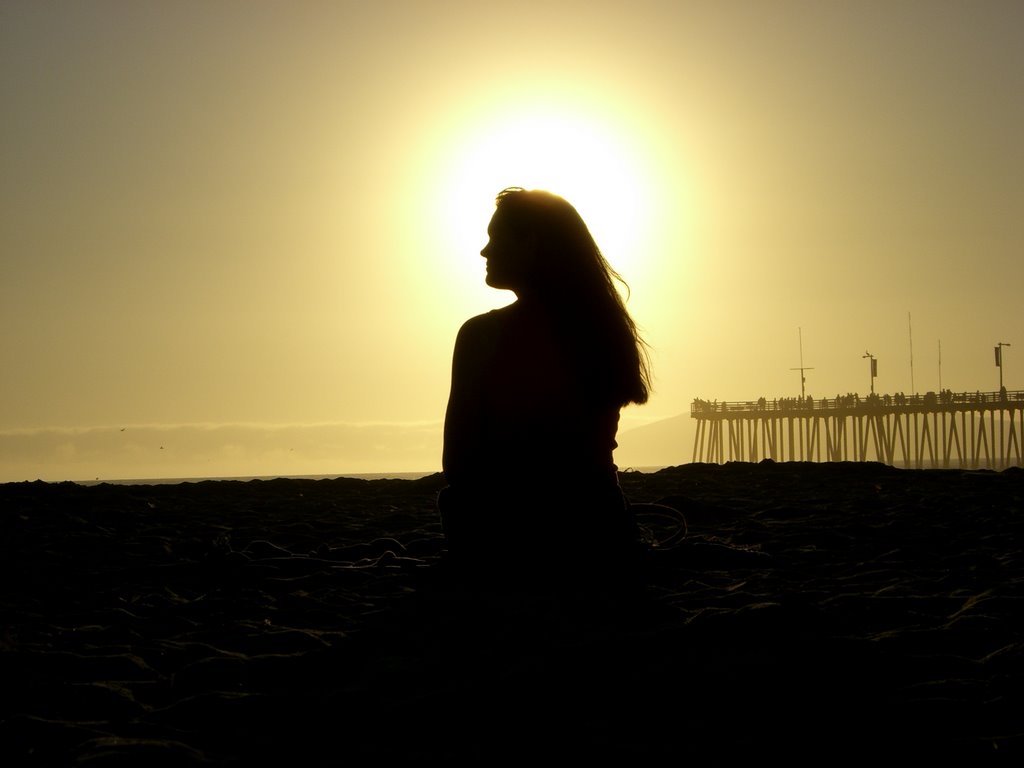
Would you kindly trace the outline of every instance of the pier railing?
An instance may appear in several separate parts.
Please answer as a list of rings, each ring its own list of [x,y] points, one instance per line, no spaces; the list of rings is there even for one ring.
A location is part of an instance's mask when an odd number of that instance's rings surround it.
[[[694,444],[693,462],[756,461],[763,459],[813,461],[877,461],[911,467],[1001,468],[1022,464],[1021,437],[1024,433],[1024,391],[1003,390],[992,392],[929,392],[922,394],[847,394],[829,398],[795,397],[739,401],[693,400],[690,416],[698,421]]]

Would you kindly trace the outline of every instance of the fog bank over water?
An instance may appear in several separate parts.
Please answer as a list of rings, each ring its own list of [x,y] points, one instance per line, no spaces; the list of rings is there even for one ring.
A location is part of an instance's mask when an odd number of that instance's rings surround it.
[[[0,482],[42,479],[47,481],[149,478],[181,478],[366,474],[384,472],[429,472],[440,468],[441,423],[415,424],[228,425],[154,425],[76,429],[15,430],[0,432]]]
[[[42,479],[50,482],[140,479],[366,475],[389,473],[430,473],[440,470],[443,424],[439,421],[420,423],[334,424],[300,425],[233,424],[158,425],[0,431],[0,483]],[[693,446],[689,415],[635,428],[624,418],[615,458],[621,469],[689,462]]]

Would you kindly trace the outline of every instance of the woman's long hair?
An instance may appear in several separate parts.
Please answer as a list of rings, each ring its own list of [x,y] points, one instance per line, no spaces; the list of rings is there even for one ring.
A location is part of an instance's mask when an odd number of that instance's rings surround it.
[[[651,385],[647,347],[615,284],[616,280],[628,290],[628,285],[604,258],[588,228],[575,208],[564,199],[549,192],[511,187],[500,192],[496,199],[497,209],[506,223],[532,242],[535,254],[529,269],[531,293],[544,301],[564,336],[568,351],[586,385],[587,395],[622,406],[632,403],[643,404],[648,400]]]

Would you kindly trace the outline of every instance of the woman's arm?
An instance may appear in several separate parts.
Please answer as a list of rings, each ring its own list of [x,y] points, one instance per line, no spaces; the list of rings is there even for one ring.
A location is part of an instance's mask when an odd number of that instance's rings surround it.
[[[482,458],[482,387],[489,354],[493,351],[495,339],[488,314],[472,318],[463,324],[457,336],[453,354],[450,392],[445,418],[442,469],[449,484],[463,484],[472,479],[476,466]]]

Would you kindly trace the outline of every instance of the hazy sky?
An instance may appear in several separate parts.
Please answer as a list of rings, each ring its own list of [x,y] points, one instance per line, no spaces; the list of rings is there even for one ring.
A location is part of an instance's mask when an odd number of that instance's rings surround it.
[[[495,193],[505,186],[546,187],[575,203],[631,289],[629,306],[653,348],[656,394],[646,407],[624,411],[623,428],[688,412],[693,398],[739,400],[799,395],[800,337],[810,395],[869,391],[868,350],[879,360],[878,392],[989,389],[999,387],[992,347],[1006,341],[1004,384],[1024,390],[1024,317],[1019,309],[1024,260],[1024,3],[988,1],[650,2],[257,2],[5,2],[0,19],[0,479],[437,469],[453,339],[462,320],[513,299],[483,285],[482,247]],[[371,450],[299,446],[303,426],[391,436]],[[181,427],[234,437],[192,451],[180,440],[174,464],[153,434]],[[692,445],[684,442],[664,463],[689,461]]]

